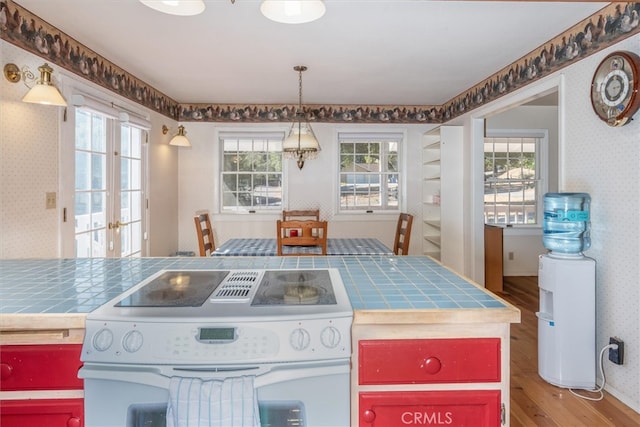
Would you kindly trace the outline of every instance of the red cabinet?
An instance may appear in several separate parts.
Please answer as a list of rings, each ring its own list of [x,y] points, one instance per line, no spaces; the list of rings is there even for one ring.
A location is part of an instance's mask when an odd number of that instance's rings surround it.
[[[83,427],[83,381],[76,376],[81,365],[80,356],[81,344],[21,344],[19,345],[3,345],[0,351],[0,426],[5,427],[42,427]]]
[[[4,391],[13,390],[20,390],[83,389],[83,381],[76,376],[81,365],[80,358],[81,344],[47,344],[45,345],[25,345],[3,346],[0,355],[0,390]]]
[[[31,400],[15,400],[2,401],[0,412],[0,424],[4,427],[41,427],[45,426],[74,427],[83,427],[83,399],[33,399]]]
[[[353,400],[357,413],[352,419],[353,425],[363,427],[412,426],[446,426],[499,427],[503,422],[503,397],[504,391],[502,345],[504,337],[442,337],[432,338],[426,337],[399,339],[377,338],[378,333],[363,334],[372,339],[357,339],[359,328],[355,328],[355,345],[357,349],[357,373],[352,380],[357,395]],[[410,329],[400,335],[411,335]]]
[[[495,338],[473,339],[441,339],[375,340],[360,341],[358,346],[359,350],[359,384],[398,384],[464,382],[493,382],[500,381],[500,340]]]
[[[399,426],[495,426],[499,425],[500,415],[500,390],[477,390],[475,391],[411,391],[389,392],[363,392],[359,394],[360,420],[360,426],[378,427]]]

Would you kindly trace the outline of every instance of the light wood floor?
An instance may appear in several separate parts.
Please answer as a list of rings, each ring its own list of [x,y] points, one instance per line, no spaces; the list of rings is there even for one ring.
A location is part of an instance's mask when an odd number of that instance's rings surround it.
[[[539,309],[537,277],[504,277],[504,292],[499,295],[516,306],[521,310],[522,324],[511,324],[511,411],[510,415],[512,427],[529,426],[557,426],[561,427],[580,426],[598,427],[603,426],[621,426],[640,427],[640,415],[606,392],[603,401],[589,401],[574,396],[569,390],[553,386],[539,377],[537,363],[537,319],[534,313]]]

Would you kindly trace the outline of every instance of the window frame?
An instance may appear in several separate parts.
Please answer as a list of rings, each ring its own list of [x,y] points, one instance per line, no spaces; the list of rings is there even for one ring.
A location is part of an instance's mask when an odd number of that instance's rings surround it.
[[[549,156],[548,157],[549,135],[548,129],[487,129],[483,141],[483,161],[485,157],[484,146],[485,138],[533,138],[537,140],[536,154],[535,158],[536,164],[536,189],[538,196],[536,199],[536,224],[504,223],[490,223],[493,225],[510,228],[542,228],[542,224],[544,211],[543,201],[544,195],[548,190]],[[484,200],[484,189],[486,181],[483,181],[483,213],[487,205]]]
[[[215,176],[219,180],[219,184],[214,187],[217,193],[216,198],[219,204],[218,212],[223,215],[264,214],[280,213],[287,202],[287,163],[281,150],[281,166],[280,170],[281,180],[281,202],[279,206],[267,207],[267,205],[253,205],[245,207],[237,205],[234,207],[226,207],[224,203],[225,192],[224,189],[224,177],[228,172],[224,171],[225,151],[224,142],[225,138],[232,139],[278,139],[282,142],[286,136],[286,131],[277,129],[259,129],[251,130],[245,129],[231,128],[229,129],[220,129],[215,134],[215,140],[219,146],[218,153],[217,170]]]
[[[351,130],[337,130],[336,135],[336,151],[334,156],[336,163],[335,183],[334,188],[336,192],[335,201],[335,211],[338,215],[371,214],[383,215],[396,214],[402,211],[406,202],[406,165],[404,154],[407,137],[406,132],[400,131],[389,131]],[[397,206],[393,208],[389,207],[385,208],[371,209],[367,207],[348,209],[342,208],[341,197],[341,154],[342,141],[350,143],[371,141],[372,142],[377,141],[383,142],[397,142],[397,172],[392,172],[386,171],[370,172],[386,174],[392,173],[398,175]]]

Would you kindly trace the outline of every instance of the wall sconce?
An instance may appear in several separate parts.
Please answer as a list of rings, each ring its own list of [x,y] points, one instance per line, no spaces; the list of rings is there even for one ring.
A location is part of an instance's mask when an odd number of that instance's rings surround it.
[[[48,105],[63,106],[67,106],[66,101],[51,80],[51,74],[53,70],[47,63],[37,68],[40,72],[40,79],[37,79],[31,70],[26,65],[20,70],[16,64],[11,63],[4,65],[4,75],[7,80],[13,83],[17,83],[22,79],[25,85],[31,89],[26,94],[21,101],[25,102]],[[27,83],[35,82],[34,86],[30,87]]]
[[[187,147],[191,147],[191,143],[187,138],[185,129],[183,125],[178,126],[178,133],[170,140],[169,145]],[[165,136],[170,130],[166,125],[162,125],[162,132]]]

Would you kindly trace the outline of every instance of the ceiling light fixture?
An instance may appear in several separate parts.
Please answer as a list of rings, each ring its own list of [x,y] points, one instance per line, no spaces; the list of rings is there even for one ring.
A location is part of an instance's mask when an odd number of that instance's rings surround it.
[[[205,4],[203,0],[140,0],[141,3],[155,10],[168,14],[182,16],[193,16],[202,13],[205,9]]]
[[[283,150],[285,158],[290,159],[297,159],[297,164],[300,170],[303,168],[305,160],[317,158],[317,155],[320,150],[320,145],[309,123],[306,118],[306,115],[302,106],[302,72],[307,70],[307,66],[295,66],[293,69],[299,73],[299,104],[296,113],[296,121],[292,126],[288,136],[283,142]]]
[[[4,75],[7,80],[13,83],[17,83],[22,79],[24,84],[30,89],[23,98],[22,102],[36,103],[45,105],[68,106],[64,98],[51,80],[51,76],[53,69],[46,63],[39,67],[40,75],[40,79],[37,79],[31,70],[26,65],[20,70],[16,64],[11,63],[4,65]],[[29,87],[28,82],[31,83],[35,82],[35,85]]]
[[[263,0],[260,8],[263,15],[269,19],[280,23],[295,24],[306,23],[314,21],[322,17],[326,10],[324,1],[320,0]]]
[[[185,147],[191,147],[191,143],[187,138],[185,129],[183,125],[178,126],[178,133],[170,140],[169,145]],[[165,135],[171,130],[164,124],[162,127],[162,134]]]

